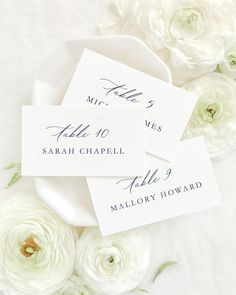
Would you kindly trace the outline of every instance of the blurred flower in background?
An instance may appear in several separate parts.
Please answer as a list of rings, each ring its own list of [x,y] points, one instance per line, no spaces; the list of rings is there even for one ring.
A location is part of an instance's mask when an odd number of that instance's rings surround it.
[[[224,74],[234,79],[236,78],[236,34],[232,35],[231,35],[225,38],[225,48],[224,57],[222,61],[219,65],[219,71]]]
[[[233,80],[222,74],[218,73],[212,73],[205,76],[198,78],[187,83],[182,87],[200,96],[185,133],[185,137],[189,137],[201,135],[204,135],[208,150],[211,157],[217,157],[221,156],[235,145],[236,141],[236,84]]]
[[[106,237],[101,237],[98,228],[86,228],[82,234],[77,244],[76,272],[90,288],[96,291],[97,289],[102,294],[119,294],[136,288],[141,283],[148,268],[150,251],[149,238],[147,232],[142,228],[135,230],[124,232]]]
[[[142,39],[160,56],[164,59],[169,66],[172,72],[173,80],[176,85],[181,85],[186,82],[195,78],[214,71],[218,63],[222,62],[224,54],[224,39],[225,35],[235,32],[235,25],[236,5],[233,0],[192,0],[188,1],[184,0],[134,0],[115,0],[115,13],[113,18],[105,21],[100,27],[103,33],[110,34],[115,33],[136,35]]]
[[[75,254],[75,238],[76,234],[71,226],[66,224],[53,212],[34,196],[20,193],[19,194],[1,199],[0,214],[0,288],[4,293],[12,295],[30,295],[34,294],[41,295],[48,295],[53,293],[63,287],[72,273],[74,268]]]
[[[86,286],[84,285],[79,277],[75,275],[72,275],[70,279],[66,282],[62,289],[60,290],[54,294],[52,295],[92,295],[92,294]]]

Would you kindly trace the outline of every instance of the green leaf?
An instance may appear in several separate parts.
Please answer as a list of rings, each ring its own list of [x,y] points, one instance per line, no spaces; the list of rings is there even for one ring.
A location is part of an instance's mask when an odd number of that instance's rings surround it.
[[[158,268],[156,275],[155,273],[155,275],[153,279],[153,284],[156,280],[156,279],[163,271],[172,266],[178,264],[178,262],[176,261],[168,261],[164,263]]]
[[[147,290],[143,289],[138,289],[138,291],[145,293],[149,293]]]
[[[4,167],[4,169],[11,169],[15,168],[15,172],[10,179],[6,187],[7,188],[8,188],[13,185],[16,181],[20,179],[21,175],[21,163],[14,163],[14,162]]]
[[[219,64],[218,64],[215,70],[217,72],[221,73],[220,67]]]
[[[8,188],[13,185],[16,181],[20,179],[21,175],[21,172],[20,171],[16,171],[11,178],[6,187],[7,188]]]
[[[5,166],[4,169],[11,169],[19,166],[19,163],[13,163],[15,162],[11,163]]]

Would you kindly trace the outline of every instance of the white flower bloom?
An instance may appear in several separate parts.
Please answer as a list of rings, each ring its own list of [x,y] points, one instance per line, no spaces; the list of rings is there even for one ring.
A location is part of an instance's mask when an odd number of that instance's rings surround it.
[[[97,293],[106,294],[119,294],[137,287],[141,282],[149,265],[149,241],[148,236],[145,230],[141,229],[125,232],[102,238],[97,228],[87,228],[82,234],[77,244],[76,270],[78,274],[90,288],[94,289]]]
[[[62,289],[54,294],[55,295],[90,295],[92,294],[85,285],[84,285],[79,277],[75,275],[71,275],[73,276],[67,281]]]
[[[53,293],[60,289],[68,279],[73,271],[75,258],[75,233],[71,227],[62,221],[51,211],[42,204],[43,203],[33,196],[26,196],[22,194],[18,194],[15,196],[5,198],[5,202],[0,207],[0,287],[6,294],[15,295],[30,295],[34,294],[41,295],[48,295]]]
[[[236,84],[233,80],[222,74],[218,73],[212,73],[192,81],[182,86],[187,90],[193,92],[200,96],[185,132],[185,137],[189,137],[201,135],[204,135],[208,148],[209,153],[211,157],[218,157],[222,155],[227,151],[235,147],[236,141]]]
[[[142,39],[155,51],[164,58],[172,71],[173,79],[175,84],[181,85],[187,81],[213,71],[218,63],[222,60],[224,46],[223,37],[227,34],[235,31],[235,12],[236,6],[233,0],[140,0],[117,0],[116,4],[117,18],[106,24],[114,32],[129,34],[134,34]]]
[[[226,36],[225,44],[225,48],[224,57],[223,61],[219,64],[219,69],[221,72],[222,73],[230,77],[235,79],[236,77],[236,35],[231,35],[227,37]]]

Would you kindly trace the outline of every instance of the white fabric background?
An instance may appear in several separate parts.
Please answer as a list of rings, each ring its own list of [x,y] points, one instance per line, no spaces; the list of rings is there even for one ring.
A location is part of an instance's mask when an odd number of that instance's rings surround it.
[[[31,96],[31,82],[34,75],[49,53],[63,41],[68,39],[94,35],[97,33],[95,21],[109,13],[111,0],[0,0],[0,150],[0,167],[13,161],[20,161],[20,105],[30,103]],[[217,208],[206,210],[198,213],[161,222],[152,226],[153,238],[153,259],[150,269],[150,279],[155,268],[166,260],[179,260],[181,264],[165,271],[150,289],[150,294],[169,295],[236,295],[236,170],[236,151],[222,159],[213,162],[220,189],[222,193],[223,205]],[[5,197],[4,187],[11,172],[1,170],[0,179],[1,197]],[[23,186],[32,186],[30,178],[22,180],[14,189],[19,189]]]

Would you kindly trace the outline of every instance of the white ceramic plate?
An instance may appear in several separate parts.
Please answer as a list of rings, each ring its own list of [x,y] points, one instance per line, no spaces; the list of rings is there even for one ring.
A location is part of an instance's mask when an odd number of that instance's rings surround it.
[[[64,96],[84,48],[90,49],[126,64],[132,67],[163,80],[171,83],[171,75],[169,69],[163,61],[139,39],[129,36],[113,36],[109,37],[97,37],[73,40],[65,42],[54,52],[50,55],[44,66],[40,70],[33,83],[33,104],[40,105],[60,104]],[[63,219],[70,224],[78,226],[89,226],[96,225],[97,223],[87,186],[85,178],[81,177],[35,177],[35,186],[38,196],[45,202]]]

